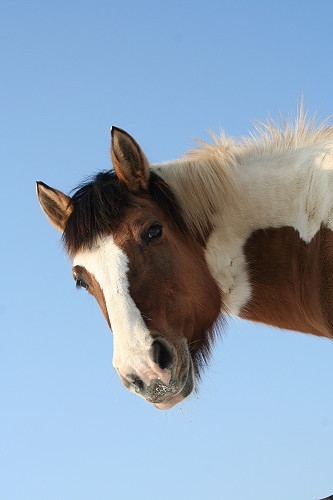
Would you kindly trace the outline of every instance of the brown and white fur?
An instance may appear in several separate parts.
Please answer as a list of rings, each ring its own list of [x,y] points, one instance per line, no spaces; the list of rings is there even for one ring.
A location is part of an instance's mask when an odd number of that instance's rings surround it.
[[[115,173],[103,174],[83,186],[71,197],[38,182],[38,195],[42,208],[54,226],[63,233],[66,248],[73,261],[73,274],[76,281],[95,296],[114,335],[113,363],[125,386],[162,410],[180,402],[192,392],[202,364],[207,361],[216,322],[221,315],[229,314],[279,327],[333,338],[333,129],[324,123],[317,127],[301,112],[295,124],[279,128],[272,122],[259,126],[257,138],[235,140],[221,137],[212,145],[205,143],[179,160],[150,166],[140,147],[130,135],[113,127],[111,153]],[[108,193],[115,199],[111,204]]]

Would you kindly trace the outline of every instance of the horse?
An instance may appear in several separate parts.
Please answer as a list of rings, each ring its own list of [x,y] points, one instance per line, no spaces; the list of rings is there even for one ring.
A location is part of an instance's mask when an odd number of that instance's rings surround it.
[[[216,335],[224,325],[226,316],[231,315],[277,327],[333,339],[333,127],[309,118],[301,109],[295,120],[278,124],[271,119],[256,124],[256,132],[249,138],[232,139],[223,134],[213,137],[211,143],[202,142],[177,160],[150,165],[141,147],[131,135],[116,126],[111,128],[111,156],[113,168],[83,182],[70,196],[37,181],[37,194],[42,209],[53,226],[61,232],[65,248],[72,261],[72,273],[77,286],[85,289],[95,297],[113,335],[113,365],[125,387],[161,410],[166,410],[181,402],[194,391],[208,361]]]

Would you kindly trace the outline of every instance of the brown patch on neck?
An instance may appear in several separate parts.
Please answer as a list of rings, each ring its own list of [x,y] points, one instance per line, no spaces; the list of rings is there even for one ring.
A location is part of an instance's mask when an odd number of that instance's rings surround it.
[[[241,312],[240,316],[246,319],[264,323],[281,328],[333,338],[333,235],[332,231],[323,226],[309,243],[303,241],[296,230],[290,227],[286,227],[275,229],[264,229],[254,232],[247,241],[244,248],[250,276],[252,291],[252,297]]]

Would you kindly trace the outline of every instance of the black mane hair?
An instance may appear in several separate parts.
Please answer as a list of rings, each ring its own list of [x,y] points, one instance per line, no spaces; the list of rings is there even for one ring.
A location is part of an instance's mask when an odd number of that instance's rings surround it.
[[[63,240],[67,251],[72,257],[78,250],[91,247],[98,237],[111,233],[117,229],[123,215],[124,208],[131,205],[132,195],[120,181],[114,171],[104,171],[99,173],[76,188],[71,198],[73,210],[69,218],[63,236]],[[165,181],[155,173],[151,171],[150,175],[148,195],[157,203],[183,234],[188,235],[188,231],[178,202],[173,192]]]

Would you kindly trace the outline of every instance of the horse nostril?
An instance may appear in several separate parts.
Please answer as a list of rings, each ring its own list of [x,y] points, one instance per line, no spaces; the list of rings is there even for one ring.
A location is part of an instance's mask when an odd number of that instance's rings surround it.
[[[170,368],[174,360],[174,356],[169,346],[162,340],[158,339],[153,341],[152,348],[152,358],[155,363],[162,369]]]
[[[136,392],[141,392],[144,388],[144,384],[142,380],[136,375],[135,374],[131,374],[126,377],[129,383],[130,382],[135,388]]]

